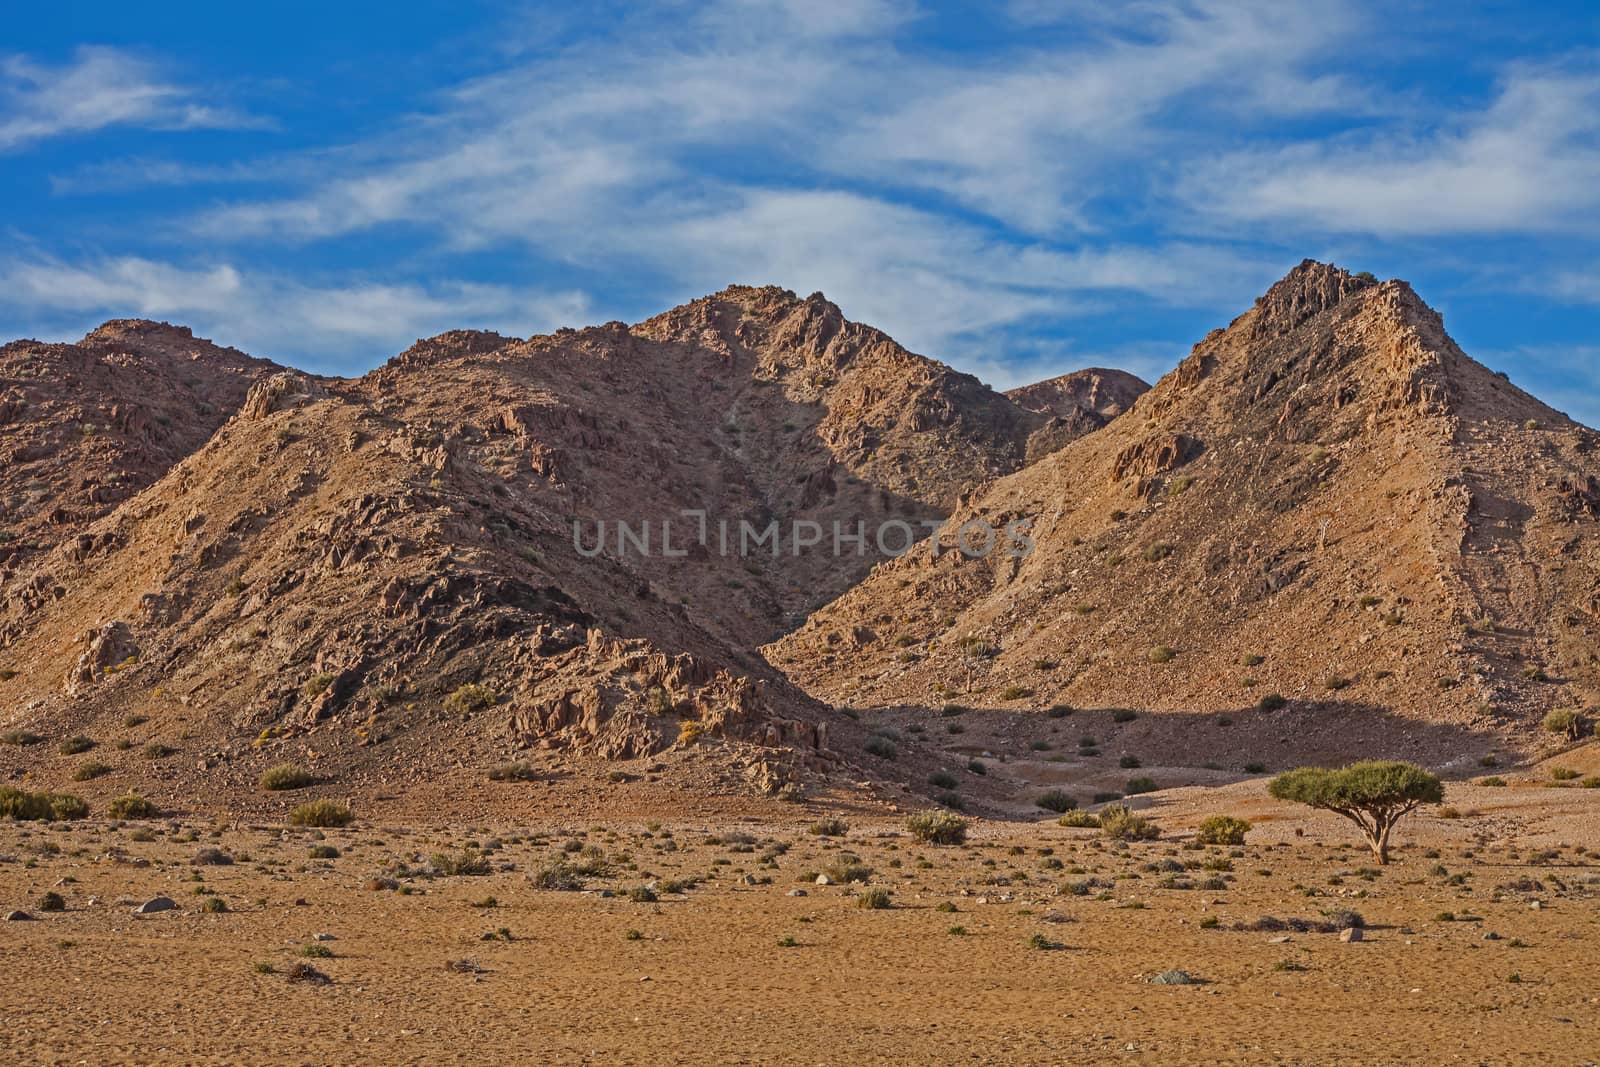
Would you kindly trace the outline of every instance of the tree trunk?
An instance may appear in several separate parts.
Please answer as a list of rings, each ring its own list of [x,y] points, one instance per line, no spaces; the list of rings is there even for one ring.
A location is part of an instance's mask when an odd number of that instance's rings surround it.
[[[1381,866],[1387,865],[1388,860],[1389,836],[1394,822],[1378,822],[1374,827],[1374,831],[1368,838],[1377,863]]]

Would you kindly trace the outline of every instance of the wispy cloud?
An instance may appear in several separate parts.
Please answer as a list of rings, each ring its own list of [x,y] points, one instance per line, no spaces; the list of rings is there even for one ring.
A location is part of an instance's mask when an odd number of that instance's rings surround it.
[[[121,50],[106,47],[86,46],[78,48],[70,62],[54,67],[23,56],[0,57],[0,152],[14,151],[40,141],[118,126],[133,126],[160,129],[231,128],[262,125],[260,121],[224,107],[199,101],[193,91],[164,79],[151,63]]]
[[[229,263],[189,267],[137,257],[108,257],[73,263],[40,257],[0,262],[0,311],[60,338],[73,337],[103,318],[129,315],[177,319],[251,352],[332,372],[359,372],[417,339],[453,328],[474,327],[521,335],[587,322],[592,310],[587,297],[578,291],[544,292],[447,280],[430,283],[342,282],[320,286],[284,276],[242,270]]]
[[[1600,77],[1589,69],[1519,68],[1507,74],[1490,104],[1419,130],[1389,126],[1343,138],[1240,151],[1193,170],[1183,194],[1202,217],[1288,224],[1309,232],[1368,233],[1382,236],[1487,234],[1594,229],[1600,214]]]

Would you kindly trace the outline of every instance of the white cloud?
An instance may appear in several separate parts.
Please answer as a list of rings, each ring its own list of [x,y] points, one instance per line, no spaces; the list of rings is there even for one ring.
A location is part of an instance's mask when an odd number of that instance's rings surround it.
[[[375,360],[402,350],[415,339],[462,327],[494,329],[514,336],[587,322],[592,308],[582,292],[527,292],[508,287],[445,280],[429,284],[368,282],[316,286],[283,276],[243,271],[230,264],[188,268],[137,257],[102,258],[74,264],[38,257],[0,263],[0,312],[30,327],[46,326],[51,337],[68,338],[106,317],[174,318],[255,354],[331,372],[362,372]]]
[[[83,46],[76,51],[71,62],[55,68],[21,56],[0,57],[0,152],[13,151],[39,141],[116,126],[133,126],[162,129],[231,128],[260,125],[259,120],[252,120],[231,110],[198,101],[190,90],[162,79],[149,63],[125,52],[109,47]]]
[[[901,48],[896,30],[915,13],[899,4],[813,4],[726,0],[686,17],[679,8],[623,21],[616,35],[583,39],[560,53],[525,57],[498,73],[464,83],[387,137],[352,146],[330,161],[331,176],[278,199],[236,201],[205,216],[206,235],[314,241],[390,224],[428,227],[456,242],[522,241],[549,245],[596,227],[625,232],[621,219],[677,211],[687,202],[735,204],[748,188],[870,184],[876,196],[902,202],[932,193],[1035,237],[1093,228],[1083,206],[1104,193],[1117,168],[1131,166],[1190,128],[1181,112],[1197,94],[1229,123],[1331,107],[1360,108],[1360,94],[1306,69],[1353,25],[1340,7],[1271,4],[1202,2],[1146,4],[1140,22],[1100,21],[1065,45],[962,56]]]
[[[1575,229],[1592,232],[1600,205],[1600,75],[1522,68],[1507,76],[1489,106],[1422,131],[1400,131],[1390,127],[1345,138],[1236,153],[1192,172],[1183,194],[1202,216],[1288,224],[1308,232],[1369,233],[1381,236],[1491,234]]]

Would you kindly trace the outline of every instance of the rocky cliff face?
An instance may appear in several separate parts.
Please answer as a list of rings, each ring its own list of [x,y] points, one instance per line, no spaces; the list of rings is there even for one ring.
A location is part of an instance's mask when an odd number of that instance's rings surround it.
[[[835,556],[831,526],[942,518],[962,491],[1023,464],[1029,435],[1045,421],[964,375],[907,352],[879,332],[849,322],[823,298],[736,287],[631,328],[618,324],[521,340],[462,330],[424,341],[360,380],[324,379],[253,362],[210,425],[196,419],[165,467],[152,461],[124,499],[82,516],[81,532],[38,538],[36,556],[7,573],[0,636],[9,720],[49,730],[110,733],[130,714],[172,733],[179,721],[201,759],[184,781],[244,792],[264,761],[310,751],[342,780],[377,787],[440,762],[488,764],[530,749],[632,759],[690,753],[700,737],[719,739],[741,773],[766,790],[844,765],[836,742],[858,728],[791,685],[751,649],[866,572],[872,559],[852,546]],[[718,545],[719,523],[780,530],[780,550]],[[135,324],[99,330],[179,340],[187,335]],[[795,551],[796,524],[823,533],[811,551]]]
[[[1527,726],[1548,708],[1600,701],[1600,537],[1588,500],[1600,439],[1466,357],[1445,332],[1438,316],[1403,282],[1376,283],[1307,260],[1227,328],[1209,335],[1178,368],[1104,429],[987,488],[951,519],[1032,517],[1037,548],[1024,559],[984,560],[924,552],[885,566],[769,650],[773,659],[813,693],[874,703],[969,702],[1002,707],[1098,706],[1218,712],[1249,709],[1266,695],[1373,719],[1463,723],[1487,730]]]

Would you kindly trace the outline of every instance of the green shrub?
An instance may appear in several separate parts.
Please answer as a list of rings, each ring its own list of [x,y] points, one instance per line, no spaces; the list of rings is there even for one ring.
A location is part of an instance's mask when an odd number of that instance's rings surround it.
[[[958,783],[956,778],[947,771],[936,771],[928,776],[928,785],[941,789],[953,789],[957,787]]]
[[[1114,709],[1111,713],[1111,718],[1113,723],[1122,724],[1133,721],[1137,718],[1137,712],[1130,709]]]
[[[1551,768],[1551,776],[1553,780],[1560,781],[1568,781],[1576,779],[1580,776],[1579,772],[1570,768],[1558,767]]]
[[[91,760],[80,765],[73,774],[74,781],[89,781],[103,776],[112,772],[114,768],[102,762]]]
[[[1477,784],[1481,786],[1490,787],[1507,787],[1507,782],[1503,777],[1497,776],[1488,776],[1478,780]]]
[[[842,819],[835,817],[829,817],[813,823],[808,829],[809,833],[816,836],[829,837],[844,836],[848,830],[848,824]]]
[[[1177,655],[1176,651],[1169,646],[1161,645],[1151,649],[1148,655],[1150,662],[1154,664],[1164,664],[1172,661]]]
[[[1100,828],[1100,820],[1096,815],[1079,809],[1071,809],[1064,812],[1057,821],[1058,825],[1069,828]]]
[[[1246,836],[1252,827],[1250,822],[1244,819],[1223,815],[1214,815],[1205,819],[1199,828],[1196,838],[1201,844],[1235,846],[1244,844]]]
[[[305,682],[302,688],[302,695],[307,700],[314,700],[329,690],[337,680],[337,676],[331,673],[322,672],[313,675]]]
[[[887,888],[875,887],[867,890],[860,894],[856,903],[858,908],[870,910],[884,910],[892,907],[891,894]]]
[[[1103,835],[1114,840],[1151,840],[1159,837],[1159,830],[1145,819],[1136,815],[1125,805],[1111,804],[1103,808],[1099,814],[1100,829]]]
[[[1034,692],[1031,688],[1017,685],[1009,685],[1002,689],[998,698],[1003,701],[1014,701],[1024,699],[1032,696]]]
[[[295,826],[316,827],[343,827],[354,821],[354,814],[348,807],[333,800],[324,798],[303,804],[293,809],[290,814],[290,824]]]
[[[1262,712],[1275,712],[1287,707],[1289,703],[1288,699],[1279,694],[1274,693],[1265,695],[1258,701],[1257,709]]]
[[[554,859],[537,871],[529,874],[529,881],[535,888],[543,890],[576,892],[583,889],[585,874],[580,870],[562,859]]]
[[[1158,787],[1154,779],[1146,776],[1129,779],[1126,785],[1125,790],[1126,795],[1136,795],[1156,791]]]
[[[1136,769],[1141,766],[1141,762],[1138,757],[1131,755],[1124,755],[1119,760],[1119,766],[1123,769]]]
[[[298,765],[285,763],[270,768],[261,775],[260,786],[265,791],[282,791],[298,789],[311,785],[314,779],[310,772]]]
[[[1583,736],[1589,724],[1583,710],[1579,708],[1565,708],[1549,711],[1543,721],[1544,729],[1553,734],[1563,735],[1571,740],[1577,740]]]
[[[62,740],[58,746],[58,751],[64,755],[80,754],[94,748],[95,742],[91,739],[81,734]]]
[[[971,773],[982,776],[987,774],[987,767],[983,762],[977,759],[970,759],[967,765],[967,770]]]
[[[502,782],[524,782],[537,780],[537,772],[534,767],[525,761],[513,761],[508,763],[497,765],[489,770],[488,777],[491,781]]]
[[[61,912],[66,910],[66,900],[60,893],[53,891],[48,891],[40,896],[37,906],[41,912]]]
[[[907,819],[906,829],[918,840],[934,844],[947,845],[959,845],[965,841],[968,825],[966,819],[943,812],[920,812]]]
[[[23,729],[12,729],[0,733],[0,744],[19,746],[26,746],[36,744],[44,740],[42,736]]]
[[[1076,801],[1072,796],[1061,790],[1051,790],[1036,798],[1036,805],[1045,810],[1060,813],[1064,813],[1076,807]]]
[[[89,806],[82,798],[69,794],[49,794],[52,817],[58,820],[72,820],[86,818],[90,811]]]
[[[487,856],[475,849],[467,849],[455,854],[438,853],[432,856],[430,862],[436,873],[442,876],[485,876],[493,871]]]
[[[875,736],[868,738],[863,747],[865,752],[876,757],[887,760],[895,760],[898,755],[898,750],[890,741],[882,737]]]
[[[494,706],[499,700],[498,695],[490,688],[481,684],[469,683],[459,687],[446,698],[443,705],[446,711],[465,714],[485,709]]]
[[[154,818],[159,811],[152,802],[131,790],[125,794],[112,799],[107,806],[108,815],[114,819],[135,819]]]
[[[834,883],[842,885],[853,883],[865,883],[871,878],[873,871],[871,867],[859,861],[858,857],[850,854],[845,854],[824,869],[823,874]]]
[[[152,741],[144,746],[142,753],[147,759],[161,759],[172,755],[178,750],[163,743]]]

